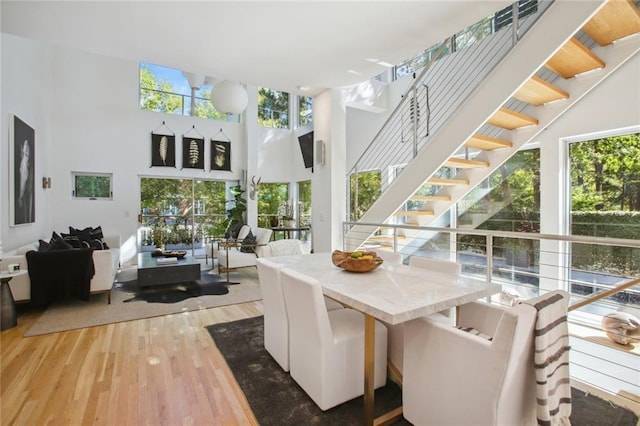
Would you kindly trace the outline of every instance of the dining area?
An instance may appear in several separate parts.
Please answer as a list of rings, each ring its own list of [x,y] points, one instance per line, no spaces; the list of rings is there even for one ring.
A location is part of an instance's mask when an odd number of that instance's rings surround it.
[[[402,417],[413,424],[536,424],[537,406],[533,361],[534,329],[538,311],[530,305],[507,307],[486,303],[490,297],[501,292],[501,285],[462,275],[456,262],[421,258],[405,258],[397,253],[373,253],[378,265],[368,272],[351,272],[341,267],[335,252],[259,258],[257,264],[264,305],[264,348],[322,410],[328,410],[354,398],[363,396],[363,423],[367,425],[391,424]],[[388,377],[402,386],[402,407],[374,418],[375,390],[385,385]],[[540,297],[545,300],[558,295],[550,293]],[[460,403],[466,403],[470,407],[460,410]],[[558,405],[558,401],[548,401],[549,405]],[[560,297],[566,310],[566,298]]]

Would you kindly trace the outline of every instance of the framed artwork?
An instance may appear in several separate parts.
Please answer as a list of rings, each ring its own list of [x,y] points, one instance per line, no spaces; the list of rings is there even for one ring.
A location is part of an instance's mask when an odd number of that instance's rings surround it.
[[[162,167],[175,167],[175,135],[166,135],[151,133],[151,167],[157,166]]]
[[[218,141],[211,139],[211,170],[231,171],[231,143],[226,141]]]
[[[204,139],[187,137],[182,137],[182,168],[200,169],[204,170]]]
[[[10,225],[17,225],[35,223],[35,130],[16,116],[11,114],[9,128],[10,139],[9,154],[10,183],[9,187],[10,197]]]

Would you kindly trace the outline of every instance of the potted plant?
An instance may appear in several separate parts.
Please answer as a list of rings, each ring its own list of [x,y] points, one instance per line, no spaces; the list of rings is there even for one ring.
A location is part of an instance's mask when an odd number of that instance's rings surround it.
[[[239,184],[230,188],[229,190],[233,197],[233,199],[225,201],[228,203],[232,203],[232,206],[226,210],[227,220],[225,235],[228,235],[237,225],[245,222],[244,216],[246,209],[246,204],[247,200],[243,197],[244,190]]]
[[[295,227],[294,208],[293,202],[290,200],[286,200],[288,201],[282,203],[279,208],[279,214],[282,220],[285,227]]]

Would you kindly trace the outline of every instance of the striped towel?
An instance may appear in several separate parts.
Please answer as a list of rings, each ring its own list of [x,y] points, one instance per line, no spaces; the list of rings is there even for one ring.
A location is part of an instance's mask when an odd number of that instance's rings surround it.
[[[536,379],[537,419],[539,425],[570,425],[569,417],[571,413],[571,391],[569,373],[569,342],[567,320],[567,312],[568,296],[566,292],[556,291],[539,298],[523,302],[532,305],[538,312],[535,326],[534,359]]]

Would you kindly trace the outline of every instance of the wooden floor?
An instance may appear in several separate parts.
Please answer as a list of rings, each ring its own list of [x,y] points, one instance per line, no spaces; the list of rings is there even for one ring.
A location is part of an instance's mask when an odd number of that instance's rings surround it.
[[[205,327],[211,324],[232,321],[262,314],[262,301],[119,323],[33,337],[23,338],[23,334],[39,318],[40,312],[28,312],[19,315],[17,327],[0,333],[0,425],[229,425],[257,425],[248,403]]]

